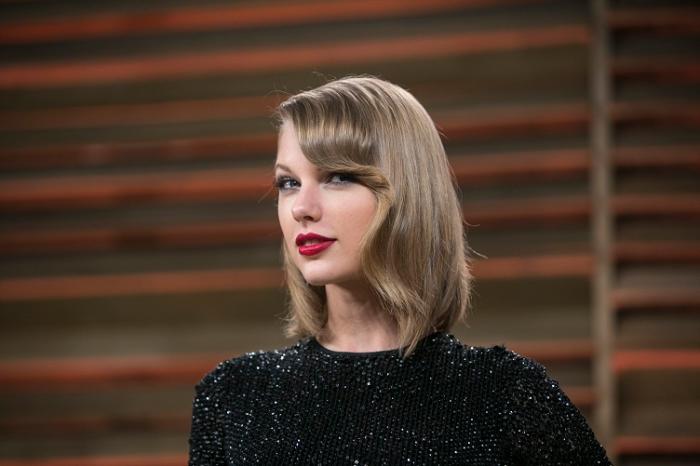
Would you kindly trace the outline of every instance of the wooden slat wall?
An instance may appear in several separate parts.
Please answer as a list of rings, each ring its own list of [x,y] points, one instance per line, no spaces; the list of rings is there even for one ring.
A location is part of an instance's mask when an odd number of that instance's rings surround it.
[[[471,245],[480,255],[475,262],[476,294],[470,325],[453,332],[467,344],[501,344],[542,361],[562,384],[622,465],[677,464],[698,457],[698,305],[699,138],[697,11],[683,2],[499,0],[436,0],[193,2],[180,0],[107,2],[8,2],[0,5],[0,357],[0,465],[166,465],[185,464],[193,384],[218,361],[244,352],[290,345],[280,334],[284,299],[279,262],[279,232],[269,188],[276,141],[268,115],[284,95],[348,74],[373,73],[407,87],[424,103],[444,133],[446,147],[462,189]],[[609,290],[594,294],[600,256],[590,224],[600,206],[591,183],[600,167],[610,175],[613,189],[605,206],[614,223],[613,244],[606,257],[613,270]],[[595,71],[611,83],[611,97],[603,110],[590,108]],[[612,345],[609,358],[594,327],[601,302],[614,314],[604,324]],[[598,70],[591,54],[601,30],[609,34],[610,61]],[[601,160],[590,125],[603,114],[602,128],[612,136]]]
[[[698,463],[700,459],[700,343],[700,261],[700,223],[697,214],[690,211],[678,216],[665,215],[685,203],[694,210],[700,203],[700,145],[698,94],[700,76],[697,72],[700,40],[700,8],[691,2],[618,0],[610,2],[608,16],[611,33],[611,98],[609,111],[616,119],[628,105],[667,115],[663,124],[642,118],[624,123],[618,120],[612,126],[613,191],[618,204],[613,207],[614,237],[614,275],[610,301],[614,347],[611,367],[615,381],[615,449],[621,465],[674,465]],[[648,211],[634,216],[621,215],[619,199],[640,196],[668,198],[665,208],[656,215]],[[628,161],[655,158],[658,162],[645,168],[628,166]]]

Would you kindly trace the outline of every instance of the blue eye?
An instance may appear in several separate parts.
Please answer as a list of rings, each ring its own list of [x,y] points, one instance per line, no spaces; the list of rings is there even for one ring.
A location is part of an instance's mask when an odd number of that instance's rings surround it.
[[[292,189],[298,186],[298,182],[292,178],[287,176],[283,176],[275,179],[275,187],[280,191],[284,191]]]

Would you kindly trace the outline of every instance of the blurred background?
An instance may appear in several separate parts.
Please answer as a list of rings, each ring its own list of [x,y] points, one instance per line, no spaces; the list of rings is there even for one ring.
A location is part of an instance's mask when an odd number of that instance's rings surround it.
[[[439,126],[462,191],[470,244],[482,257],[475,262],[475,297],[469,325],[452,332],[468,345],[503,345],[542,362],[575,401],[619,465],[700,465],[700,315],[700,6],[697,1],[573,0],[489,0],[187,1],[183,0],[3,1],[0,9],[0,465],[185,465],[194,384],[217,362],[250,351],[292,345],[281,332],[285,301],[279,255],[280,234],[270,190],[276,138],[269,115],[283,96],[350,74],[372,73],[407,88],[424,104]]]

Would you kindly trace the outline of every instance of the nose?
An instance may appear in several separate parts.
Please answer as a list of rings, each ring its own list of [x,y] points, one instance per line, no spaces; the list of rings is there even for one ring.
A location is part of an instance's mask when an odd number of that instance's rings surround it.
[[[299,189],[292,206],[292,214],[294,219],[299,222],[318,221],[320,218],[322,212],[318,189],[313,186],[306,185]]]

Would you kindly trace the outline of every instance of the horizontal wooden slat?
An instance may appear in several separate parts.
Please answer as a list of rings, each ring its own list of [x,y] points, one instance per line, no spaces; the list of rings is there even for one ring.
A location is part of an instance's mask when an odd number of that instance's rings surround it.
[[[627,80],[644,81],[661,84],[676,84],[687,85],[700,83],[700,63],[696,61],[691,61],[686,57],[675,57],[671,58],[665,57],[645,57],[643,58],[624,58],[616,59],[612,66],[612,76],[618,80]]]
[[[101,208],[140,203],[181,202],[192,202],[247,199],[259,198],[272,191],[273,183],[273,172],[271,167],[263,170],[254,169],[206,170],[169,174],[101,175],[77,177],[58,177],[43,179],[15,180],[0,182],[0,211],[35,211],[39,210]]]
[[[696,128],[700,128],[700,104],[675,101],[655,101],[653,102],[616,102],[611,107],[611,115],[613,120],[619,124],[650,125],[664,127],[673,126],[671,127],[682,126]]]
[[[591,409],[596,405],[598,398],[594,388],[590,387],[577,387],[567,386],[562,388],[566,394],[574,404],[580,409]]]
[[[491,280],[502,279],[549,278],[574,277],[589,277],[592,272],[592,259],[590,255],[584,254],[564,254],[560,255],[504,258],[495,258],[477,261],[474,265],[474,273],[477,279]]]
[[[0,44],[13,44],[69,40],[132,35],[147,35],[171,32],[198,31],[217,29],[232,29],[277,26],[287,26],[310,23],[367,19],[377,19],[387,17],[432,14],[460,9],[518,4],[537,3],[537,0],[434,0],[427,2],[420,0],[337,0],[333,2],[313,1],[298,1],[278,2],[268,5],[225,5],[171,8],[164,10],[150,10],[146,12],[108,12],[74,17],[6,23],[0,29]]]
[[[700,289],[692,289],[676,287],[667,289],[618,289],[612,292],[612,300],[614,308],[618,310],[633,309],[644,310],[667,309],[683,309],[700,310]]]
[[[0,459],[0,466],[185,466],[187,463],[187,453],[179,454],[141,455],[88,456],[55,458],[29,459]]]
[[[372,39],[356,39],[349,41],[330,43],[324,42],[311,45],[277,45],[273,47],[239,50],[138,58],[96,59],[88,61],[53,63],[28,63],[0,66],[0,89],[27,89],[31,88],[181,78],[211,74],[230,73],[255,73],[279,70],[308,69],[313,67],[430,58],[488,52],[498,52],[570,45],[586,45],[589,41],[589,31],[584,25],[573,24],[544,27],[534,27],[497,31],[446,33],[396,38]]]
[[[38,169],[76,167],[89,167],[162,161],[169,162],[208,159],[223,159],[230,160],[239,158],[264,155],[272,160],[276,151],[277,135],[271,132],[231,136],[216,136],[191,139],[172,139],[165,141],[149,141],[112,143],[108,142],[74,145],[62,145],[56,144],[44,147],[30,147],[18,149],[0,150],[0,170],[21,169]]]
[[[111,275],[113,274],[48,277],[18,278],[0,280],[0,302],[5,301],[55,299],[73,299],[91,297],[160,294],[169,294],[278,288],[283,285],[282,271],[274,268],[248,268],[241,269],[207,270],[168,272],[157,272]]]
[[[519,200],[482,201],[464,206],[464,215],[468,223],[481,229],[514,225],[531,224],[560,224],[581,223],[587,221],[590,213],[590,200],[584,197],[554,198],[549,197]]]
[[[128,384],[167,385],[193,385],[219,362],[233,356],[221,354],[198,354],[194,355],[129,356],[113,357],[39,358],[0,362],[0,389],[12,390],[32,389],[38,391],[60,389],[79,390],[89,388],[108,388]]]
[[[511,342],[505,346],[511,350],[540,362],[555,363],[568,363],[589,361],[594,356],[594,349],[593,342],[588,339],[570,339],[572,340],[545,341]]]
[[[658,168],[679,168],[700,170],[700,146],[694,145],[671,145],[667,146],[649,146],[617,147],[613,150],[612,154],[615,166],[619,169]]]
[[[195,224],[146,227],[78,228],[74,229],[29,231],[25,230],[0,233],[0,254],[31,254],[62,253],[72,251],[88,252],[143,249],[156,249],[184,247],[234,245],[269,243],[280,240],[281,232],[277,223],[273,221],[224,221],[207,223],[201,222]]]
[[[616,439],[614,445],[614,449],[618,455],[628,456],[631,455],[700,455],[700,436],[678,436],[674,437],[646,436],[621,436]]]
[[[641,30],[675,34],[700,33],[700,8],[686,7],[648,7],[646,8],[625,8],[611,9],[608,15],[608,21],[611,28],[616,31],[624,31]]]
[[[568,134],[579,131],[587,127],[590,115],[587,106],[579,103],[564,103],[535,106],[481,108],[477,110],[469,109],[435,113],[438,128],[445,134],[448,140],[478,137],[497,137],[506,134],[530,135],[537,134]]]
[[[467,204],[464,209],[465,218],[470,223],[483,227],[535,223],[566,223],[587,221],[590,214],[590,202],[588,198],[571,197],[555,199],[551,198],[516,200],[483,201],[471,207]],[[692,194],[626,194],[617,196],[611,201],[614,214],[620,218],[659,217],[687,220],[700,218],[700,196]]]
[[[635,217],[639,216],[664,217],[688,219],[700,217],[700,195],[688,194],[626,194],[624,195],[617,195],[612,201],[612,208],[614,213],[620,217]]]
[[[615,372],[619,374],[627,372],[638,371],[681,370],[696,370],[700,369],[700,350],[680,350],[659,349],[655,350],[624,350],[616,351],[613,357],[612,366]]]
[[[22,416],[18,418],[0,418],[0,433],[16,435],[38,434],[43,435],[49,434],[72,435],[91,433],[104,433],[129,431],[145,433],[154,432],[187,432],[190,427],[190,417],[181,414],[162,413],[158,414],[145,414],[137,416],[107,415],[96,414],[85,416],[51,417],[51,418]]]
[[[152,385],[181,384],[193,385],[219,362],[235,356],[231,354],[189,354],[181,355],[103,357],[46,358],[37,358],[0,361],[0,390],[33,390],[40,391],[61,389],[84,390],[117,386],[127,384],[148,384]],[[577,362],[590,360],[593,353],[593,346],[591,340],[560,340],[558,341],[516,342],[508,343],[507,347],[519,353],[542,362]]]
[[[614,254],[615,258],[618,263],[639,263],[643,264],[656,263],[700,263],[700,242],[694,241],[634,241],[626,240],[615,243]]]
[[[229,269],[101,275],[80,275],[53,277],[7,278],[0,280],[0,302],[7,301],[41,300],[52,299],[74,299],[90,297],[159,294],[173,294],[203,292],[280,288],[283,284],[283,276],[281,270],[274,268],[251,268],[249,269]],[[574,254],[490,259],[474,262],[474,273],[478,278],[489,279],[540,278],[589,276],[591,269],[590,256]]]
[[[219,119],[239,119],[271,116],[275,107],[286,97],[280,94],[273,94],[264,96],[251,96],[225,97],[213,99],[187,100],[145,103],[119,104],[21,110],[0,110],[0,119],[3,131],[33,130],[114,127],[192,122]]]

